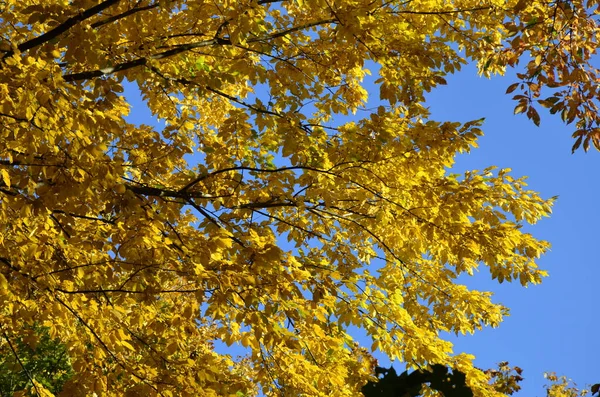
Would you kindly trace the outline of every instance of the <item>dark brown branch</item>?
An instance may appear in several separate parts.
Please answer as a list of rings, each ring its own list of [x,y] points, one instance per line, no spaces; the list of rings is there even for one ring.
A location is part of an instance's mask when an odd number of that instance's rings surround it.
[[[219,90],[206,86],[207,90],[223,97],[229,100],[245,107],[258,113],[267,114],[279,117],[285,117],[280,113],[271,111],[267,109],[258,108],[246,102],[235,97],[225,93]]]
[[[71,271],[81,268],[95,266],[102,266],[100,265],[110,266],[115,261],[103,261],[101,262],[91,263],[63,268],[51,271],[46,273],[42,273],[37,275],[32,276],[31,279],[35,281],[36,280],[41,277],[43,277],[55,274]]]
[[[188,51],[199,48],[220,45],[232,45],[230,39],[216,38],[212,39],[193,43],[178,45],[169,50],[152,55],[148,57],[140,58],[126,62],[107,68],[64,75],[63,79],[68,82],[80,81],[111,74],[147,64],[149,60],[157,60],[169,57]],[[248,43],[262,42],[289,35],[291,33],[324,24],[335,23],[337,19],[328,19],[305,24],[268,35],[247,40]]]
[[[221,229],[226,230],[227,230],[222,224],[209,214],[208,213],[205,209],[198,205],[192,200],[188,200],[188,203],[202,215],[212,223],[214,224]],[[246,245],[239,239],[233,235],[229,236],[228,237],[242,247],[246,248]]]
[[[68,232],[63,226],[60,222],[54,215],[55,214],[51,214],[50,216],[53,221],[58,225],[61,230],[67,237],[67,238],[71,238],[71,236]]]
[[[105,0],[105,1],[78,14],[68,19],[53,29],[39,36],[18,45],[17,49],[21,52],[24,52],[50,41],[64,33],[77,24],[89,18],[118,3],[121,0]],[[13,55],[15,51],[9,51],[2,57],[5,59]]]
[[[243,106],[257,113],[266,114],[282,118],[286,117],[282,114],[277,112],[271,111],[265,108],[260,108],[253,105],[233,96],[213,88],[209,86],[202,86],[207,90],[218,95],[223,97],[233,102]],[[188,79],[182,78],[173,78],[166,76],[159,70],[155,67],[147,65],[148,68],[166,81],[179,83],[185,85],[199,86],[200,85]]]
[[[180,53],[207,46],[230,44],[229,40],[217,39],[209,40],[181,45],[175,47],[171,49],[148,57],[140,58],[119,64],[115,66],[96,70],[64,75],[63,79],[68,82],[84,80],[111,74],[147,64],[149,60],[157,60],[176,55]]]
[[[114,225],[114,221],[102,218],[93,217],[82,215],[72,213],[61,210],[53,210],[52,213],[55,214],[61,214],[70,216],[76,218],[84,219],[92,221],[97,221],[102,222],[108,224]]]
[[[104,25],[111,23],[129,16],[139,12],[146,11],[158,7],[160,3],[156,3],[145,6],[137,8],[133,8],[122,13],[112,16],[100,21],[96,22],[90,26],[93,28],[98,28]]]
[[[126,329],[128,333],[145,346],[152,352],[159,357],[162,362],[166,364],[171,364],[171,361],[166,358],[149,343],[145,340],[129,329],[126,324],[122,323],[121,325]],[[157,363],[160,362],[154,357],[151,358]]]
[[[118,72],[129,69],[146,64],[148,58],[140,58],[132,61],[125,62],[115,66],[97,70],[64,75],[63,79],[68,82],[91,79],[97,77]],[[153,57],[149,58],[153,59]]]
[[[320,212],[335,218],[340,222],[344,221],[355,225],[366,232],[375,239],[380,246],[382,250],[392,256],[397,262],[401,264],[403,268],[423,282],[430,285],[441,293],[450,298],[452,296],[440,287],[429,282],[420,274],[415,270],[408,267],[407,262],[398,256],[395,251],[386,244],[381,237],[376,234],[366,226],[359,222],[353,219],[348,219],[348,218],[336,213],[314,207],[316,208],[309,209],[310,212]]]
[[[5,194],[13,197],[18,196],[18,194],[9,190],[8,190],[1,188],[0,187],[0,192],[4,193]]]
[[[83,326],[88,329],[93,336],[107,353],[116,361],[121,368],[130,373],[144,383],[148,384],[153,390],[158,391],[158,389],[153,385],[144,377],[138,374],[134,371],[128,368],[110,349],[98,334],[73,308],[68,305],[56,295],[53,297],[72,314],[76,319],[80,321]]]
[[[330,19],[322,20],[309,23],[281,31],[268,36],[254,39],[247,40],[248,43],[259,42],[276,38],[287,36],[288,34],[303,30],[312,27],[332,23],[338,23],[338,19],[332,18]]]
[[[221,229],[224,229],[224,226],[215,219],[203,208],[191,200],[189,200],[188,203],[203,216],[216,226]]]
[[[262,209],[268,208],[291,207],[297,207],[298,205],[293,202],[271,201],[265,202],[254,202],[243,204],[236,206],[230,208],[233,209]]]
[[[100,289],[76,290],[72,290],[56,289],[56,291],[67,294],[86,294],[109,293],[139,294],[156,294],[179,293],[195,293],[204,289],[201,288],[189,289],[161,290],[141,290],[141,291],[122,289]]]
[[[5,331],[3,331],[3,334],[4,338],[8,344],[14,356],[25,373],[27,377],[32,384],[35,389],[36,393],[36,395],[40,396],[42,395],[39,390],[31,374],[22,361],[18,355],[18,354],[12,343],[8,337]]]
[[[198,192],[187,192],[183,190],[177,191],[166,189],[157,188],[146,186],[138,186],[126,185],[126,188],[134,193],[146,196],[152,196],[165,197],[176,198],[189,199],[193,198],[202,199],[213,199],[218,198],[224,196],[217,196],[209,195]]]
[[[253,211],[261,215],[266,217],[277,221],[293,228],[300,230],[308,235],[308,236],[317,238],[322,239],[331,243],[331,239],[327,238],[326,236],[305,228],[301,226],[293,224],[283,219],[276,216],[259,210],[253,209]]]
[[[160,267],[160,264],[152,264],[144,266],[143,266],[139,268],[134,271],[125,279],[117,289],[122,290],[125,286],[128,283],[137,275],[141,272],[148,269],[155,267]]]
[[[403,14],[428,15],[443,15],[461,13],[469,12],[473,12],[492,9],[492,6],[479,6],[481,7],[476,7],[468,9],[461,9],[442,11],[422,11],[408,10],[394,11],[389,13],[396,15]]]
[[[0,117],[1,116],[13,119],[13,120],[21,122],[28,122],[28,120],[27,119],[15,116],[3,113],[0,113]]]
[[[65,168],[65,166],[61,164],[57,165],[58,164],[54,164],[32,163],[27,163],[16,160],[0,160],[0,165],[11,166],[35,167],[56,167]]]
[[[0,257],[0,262],[4,263],[10,270],[28,279],[36,281],[33,278],[33,277],[17,268],[13,265],[9,259],[4,257]]]
[[[183,252],[183,249],[180,247],[185,247],[187,248],[187,247],[180,234],[177,230],[173,225],[172,223],[167,220],[166,223],[173,232],[177,237],[181,244],[181,246],[175,245],[177,244],[173,244],[179,251]]]
[[[336,175],[329,170],[325,170],[307,166],[294,166],[284,167],[272,169],[265,169],[252,167],[240,166],[236,166],[215,171],[207,174],[201,175],[196,178],[183,187],[179,192],[184,192],[203,180],[217,175],[221,173],[232,171],[246,171],[266,173],[275,173],[277,172],[301,170],[319,172],[334,175]]]

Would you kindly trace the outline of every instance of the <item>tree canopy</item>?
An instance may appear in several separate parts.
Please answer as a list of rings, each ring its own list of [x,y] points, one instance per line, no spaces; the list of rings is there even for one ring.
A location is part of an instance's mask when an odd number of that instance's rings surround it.
[[[7,339],[6,335],[2,335],[5,339],[8,349],[3,349],[0,358],[0,396],[4,397],[13,396],[17,393],[29,390],[34,385],[34,381],[41,387],[52,393],[60,392],[66,382],[74,375],[70,362],[70,358],[65,345],[56,340],[50,338],[46,329],[35,325],[33,327],[29,327],[15,340]]]
[[[492,301],[489,292],[468,289],[456,279],[485,266],[498,282],[539,283],[545,274],[534,262],[550,247],[521,228],[550,214],[552,202],[527,189],[524,179],[492,167],[455,176],[450,170],[456,155],[475,148],[482,120],[464,123],[430,118],[424,96],[468,62],[476,62],[484,75],[501,74],[521,60],[527,64],[507,91],[515,93],[516,113],[524,113],[538,125],[542,106],[575,124],[575,147],[599,146],[596,69],[589,63],[597,45],[596,1],[486,0],[222,0],[5,0],[0,2],[0,347],[3,358],[37,323],[67,348],[74,374],[63,388],[64,395],[214,396],[218,395],[355,396],[374,375],[375,362],[369,351],[377,350],[412,367],[447,366],[462,374],[475,397],[503,395],[488,383],[491,376],[473,366],[471,355],[455,354],[440,332],[467,333],[499,324],[508,309]],[[125,84],[137,85],[153,115],[162,122],[136,125],[128,121],[129,106],[123,94]],[[245,346],[249,356],[237,360],[215,348],[214,341]],[[369,347],[355,342],[350,327],[360,327],[374,342]],[[39,380],[29,379],[38,393],[50,393]],[[365,89],[370,73],[379,92]],[[369,97],[382,103],[370,108]]]

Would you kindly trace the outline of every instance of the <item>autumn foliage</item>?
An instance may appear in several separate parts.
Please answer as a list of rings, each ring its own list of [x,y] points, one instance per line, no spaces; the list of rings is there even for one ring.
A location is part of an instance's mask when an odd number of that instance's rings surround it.
[[[526,189],[524,180],[494,167],[457,176],[449,172],[456,154],[471,151],[481,133],[481,120],[465,123],[431,120],[423,96],[468,62],[477,62],[483,75],[497,74],[525,59],[528,63],[513,86],[517,109],[538,124],[541,106],[576,124],[575,145],[599,144],[596,71],[589,62],[597,44],[596,1],[480,0],[243,0],[239,1],[169,0],[3,0],[0,7],[0,353],[6,358],[18,343],[37,343],[31,329],[40,329],[66,346],[73,374],[61,393],[68,396],[215,396],[219,395],[355,396],[374,375],[373,349],[413,367],[441,364],[462,372],[476,397],[502,395],[489,384],[490,376],[473,366],[471,356],[456,353],[439,332],[468,333],[500,323],[507,309],[491,301],[491,293],[467,289],[456,278],[485,267],[498,282],[539,283],[545,274],[534,262],[549,247],[520,228],[549,214],[551,202]],[[152,113],[164,123],[133,124],[126,117],[131,110],[123,93],[126,86],[136,85]],[[246,347],[250,354],[237,360],[214,346],[215,341]],[[348,327],[358,327],[372,339],[372,345],[359,346]],[[26,392],[50,393],[39,380],[32,379]],[[376,76],[374,90],[365,84],[367,74]],[[369,98],[382,100],[382,106],[369,107]]]

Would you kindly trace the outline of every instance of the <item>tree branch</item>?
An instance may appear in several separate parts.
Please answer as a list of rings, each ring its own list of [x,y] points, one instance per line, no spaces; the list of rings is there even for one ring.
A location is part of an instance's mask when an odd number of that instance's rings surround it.
[[[267,173],[273,173],[286,171],[291,170],[291,171],[300,170],[319,172],[337,176],[337,175],[331,172],[331,170],[320,169],[312,167],[306,166],[294,166],[284,167],[272,169],[267,169],[243,166],[235,166],[237,167],[232,167],[218,170],[207,174],[201,175],[194,179],[181,189],[180,188],[179,192],[185,192],[195,185],[203,180],[221,173],[232,171],[245,171]]]
[[[109,293],[139,294],[156,294],[179,293],[195,293],[204,289],[200,288],[196,288],[194,289],[185,289],[163,290],[139,290],[141,291],[122,289],[100,289],[78,290],[72,290],[56,289],[56,291],[67,294],[86,294]]]
[[[22,361],[18,355],[18,354],[12,343],[8,337],[5,331],[3,331],[3,334],[4,338],[7,342],[14,356],[25,373],[27,377],[32,384],[35,389],[37,395],[40,396],[42,395],[39,390],[31,374]]]
[[[111,74],[147,64],[151,60],[157,60],[173,56],[194,49],[219,45],[232,45],[231,40],[222,38],[212,38],[214,39],[192,43],[177,45],[169,50],[146,57],[136,59],[116,65],[116,66],[95,70],[63,75],[63,79],[68,82],[80,81]],[[285,36],[291,33],[320,25],[337,22],[336,18],[312,22],[284,30],[268,35],[247,40],[248,43],[262,42]]]
[[[396,15],[403,14],[427,15],[443,15],[460,13],[473,12],[487,10],[494,8],[491,6],[479,6],[481,7],[476,7],[468,9],[459,9],[443,11],[425,11],[403,10],[390,12],[390,14]]]
[[[17,49],[21,52],[24,52],[43,44],[59,36],[67,31],[75,25],[101,12],[105,9],[117,4],[120,0],[105,0],[105,1],[78,14],[68,19],[53,29],[39,36],[18,45]],[[13,55],[15,51],[9,51],[2,57],[5,59]]]
[[[160,3],[156,3],[145,6],[137,8],[133,8],[119,14],[112,16],[100,21],[96,22],[90,26],[93,28],[98,28],[104,25],[111,23],[129,16],[139,12],[146,11],[158,7]]]
[[[115,223],[114,221],[107,219],[94,217],[83,215],[76,214],[68,212],[61,210],[52,210],[53,215],[54,214],[61,214],[70,216],[76,218],[84,219],[92,221],[97,221],[102,222],[108,224],[114,225]]]
[[[101,346],[111,357],[122,368],[138,379],[142,382],[150,386],[153,390],[158,391],[158,389],[153,385],[144,377],[138,374],[134,371],[126,366],[115,354],[106,344],[94,329],[80,316],[78,312],[68,305],[55,294],[54,299],[67,309],[83,326],[89,330],[89,331],[98,342]]]
[[[202,215],[212,223],[216,225],[219,228],[227,231],[227,229],[213,217],[203,208],[195,203],[191,198],[188,202],[188,203]],[[228,237],[242,247],[246,248],[246,245],[239,239],[232,234],[232,235],[228,236]]]
[[[168,189],[157,188],[146,186],[134,186],[127,184],[126,188],[134,193],[146,196],[153,196],[174,198],[189,199],[195,198],[198,199],[213,199],[228,196],[219,196],[209,195],[199,192],[187,192],[184,190],[176,191]]]

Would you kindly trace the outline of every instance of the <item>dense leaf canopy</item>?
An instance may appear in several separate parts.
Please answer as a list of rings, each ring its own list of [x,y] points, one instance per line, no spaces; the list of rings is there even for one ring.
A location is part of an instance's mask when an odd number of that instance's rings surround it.
[[[526,189],[525,180],[492,168],[456,176],[448,172],[457,154],[471,150],[481,134],[481,120],[464,123],[431,120],[423,97],[468,61],[477,62],[483,74],[494,75],[524,59],[528,62],[515,86],[517,109],[537,123],[540,104],[576,123],[578,144],[597,143],[595,70],[588,63],[597,43],[597,24],[591,16],[597,2],[521,0],[224,0],[2,0],[0,8],[0,349],[4,357],[35,323],[47,327],[50,336],[67,346],[74,374],[62,391],[66,395],[214,396],[219,395],[354,396],[373,375],[375,364],[368,349],[378,350],[413,367],[441,364],[462,372],[476,397],[499,395],[468,355],[455,355],[440,331],[467,333],[499,324],[507,309],[491,301],[491,293],[467,289],[456,278],[485,266],[499,282],[539,283],[544,274],[534,262],[549,246],[521,229],[550,213],[551,202]],[[149,109],[163,124],[134,125],[126,120],[130,109],[123,92],[126,82],[138,86]],[[214,348],[213,341],[246,346],[249,356],[237,360]],[[356,344],[348,327],[359,327],[374,340],[371,347]],[[375,74],[375,91],[367,92],[364,78]],[[369,108],[369,94],[383,105]],[[40,394],[44,384],[30,380]]]

